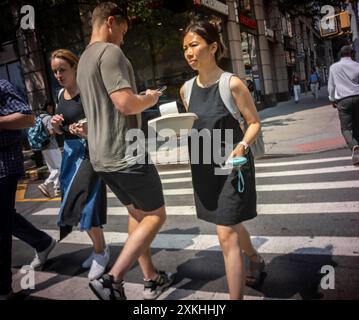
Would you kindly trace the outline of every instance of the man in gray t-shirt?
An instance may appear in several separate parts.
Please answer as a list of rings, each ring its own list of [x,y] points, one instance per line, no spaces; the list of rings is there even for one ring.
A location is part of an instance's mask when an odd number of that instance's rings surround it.
[[[90,159],[94,168],[129,211],[129,236],[115,264],[110,271],[99,279],[90,282],[90,287],[97,297],[105,300],[126,298],[123,287],[123,277],[132,264],[138,259],[144,275],[145,287],[143,294],[145,299],[155,299],[170,285],[173,280],[171,273],[156,270],[151,260],[150,244],[166,219],[162,187],[160,179],[154,164],[143,163],[143,154],[131,156],[126,143],[126,135],[129,130],[140,128],[139,118],[142,111],[156,104],[161,93],[156,90],[147,90],[144,95],[137,95],[134,73],[131,64],[125,56],[120,47],[128,27],[127,19],[123,12],[116,4],[109,2],[103,2],[96,7],[92,15],[92,34],[90,42],[80,59],[77,71],[77,80],[87,121],[87,131]],[[137,161],[139,156],[142,161]]]
[[[116,106],[116,100],[113,101],[112,96],[121,90],[125,90],[130,94],[137,93],[133,69],[130,63],[123,53],[120,47],[115,44],[105,42],[97,41],[89,44],[81,57],[78,68],[77,81],[80,89],[82,102],[87,116],[88,126],[89,151],[92,165],[96,171],[110,172],[125,169],[134,164],[136,159],[128,159],[126,152],[127,145],[125,139],[126,134],[128,130],[139,128],[140,113],[134,115],[134,112],[141,112],[148,103],[151,105],[156,103],[158,95],[156,91],[150,96],[146,96],[147,104],[142,103],[141,107],[128,114]]]

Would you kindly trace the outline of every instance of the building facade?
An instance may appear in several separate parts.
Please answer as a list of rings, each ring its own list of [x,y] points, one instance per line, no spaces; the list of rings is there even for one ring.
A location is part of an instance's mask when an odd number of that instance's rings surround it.
[[[179,89],[184,82],[195,74],[187,64],[183,56],[182,41],[184,28],[195,15],[200,15],[218,25],[222,39],[228,50],[220,64],[223,68],[236,74],[248,84],[258,109],[274,106],[277,102],[291,99],[291,79],[294,72],[299,73],[304,91],[307,87],[306,83],[311,68],[315,67],[324,81],[333,59],[330,41],[322,40],[311,19],[302,17],[292,17],[288,12],[281,12],[275,0],[186,0],[182,1],[156,0],[151,2],[153,9],[151,19],[143,23],[134,23],[126,36],[123,49],[134,66],[139,91],[166,84],[168,88],[166,94],[171,98],[179,98]],[[7,49],[0,51],[0,76],[16,82],[18,87],[27,98],[32,108],[37,109],[40,104],[52,97],[56,97],[57,84],[52,75],[49,63],[50,53],[58,46],[70,49],[80,55],[88,42],[91,31],[90,23],[92,6],[83,4],[71,7],[71,27],[67,25],[69,11],[51,9],[46,26],[54,32],[48,36],[41,35],[39,30],[25,32],[17,31],[17,38],[2,47]],[[66,27],[77,31],[69,34]],[[61,11],[65,17],[61,18]]]

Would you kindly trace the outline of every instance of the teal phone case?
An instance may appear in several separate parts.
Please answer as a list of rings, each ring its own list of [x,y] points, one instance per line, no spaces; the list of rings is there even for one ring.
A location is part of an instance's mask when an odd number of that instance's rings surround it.
[[[237,157],[230,159],[228,162],[228,164],[232,165],[234,167],[241,166],[247,163],[247,158],[245,157]]]

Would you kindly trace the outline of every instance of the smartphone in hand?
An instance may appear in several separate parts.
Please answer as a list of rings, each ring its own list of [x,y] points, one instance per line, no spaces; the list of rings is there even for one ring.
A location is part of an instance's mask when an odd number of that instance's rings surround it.
[[[157,88],[157,91],[160,91],[162,94],[167,88],[167,86],[165,85],[159,88]]]
[[[78,123],[82,125],[87,124],[87,119],[85,118],[78,121]]]

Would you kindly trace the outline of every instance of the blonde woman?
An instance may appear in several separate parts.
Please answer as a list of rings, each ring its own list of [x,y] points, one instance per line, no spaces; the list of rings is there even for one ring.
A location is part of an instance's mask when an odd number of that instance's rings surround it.
[[[70,51],[65,49],[60,49],[53,52],[51,56],[51,67],[55,77],[64,90],[60,94],[56,112],[51,122],[56,132],[65,136],[64,151],[60,175],[62,199],[58,220],[60,228],[60,238],[65,237],[70,230],[79,223],[81,231],[86,231],[93,242],[94,252],[81,264],[85,268],[90,268],[88,279],[93,280],[98,278],[104,273],[109,261],[109,251],[106,246],[102,227],[106,222],[107,204],[105,184],[93,169],[89,159],[87,144],[84,131],[77,123],[86,117],[81,102],[80,93],[76,81],[78,57]]]

